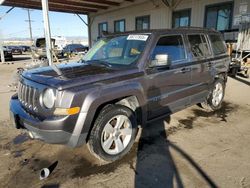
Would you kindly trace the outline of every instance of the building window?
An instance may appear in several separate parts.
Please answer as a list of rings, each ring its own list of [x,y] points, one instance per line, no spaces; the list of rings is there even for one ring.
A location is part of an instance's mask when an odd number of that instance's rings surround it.
[[[114,21],[114,32],[125,32],[125,19],[120,20]]]
[[[187,10],[182,10],[173,12],[172,19],[172,27],[175,28],[179,27],[190,26],[191,18],[191,9],[185,9]]]
[[[103,31],[106,32],[108,31],[108,23],[106,22],[102,22],[104,23],[99,23],[98,28],[98,33],[100,37]]]
[[[150,29],[150,16],[140,16],[142,17],[137,17],[136,20],[136,30],[146,30]]]
[[[230,3],[226,3],[214,5],[210,5],[206,7],[205,16],[205,22],[204,26],[208,28],[212,28],[218,30],[218,31],[222,31],[230,29],[231,27],[232,17],[233,5],[230,1]]]

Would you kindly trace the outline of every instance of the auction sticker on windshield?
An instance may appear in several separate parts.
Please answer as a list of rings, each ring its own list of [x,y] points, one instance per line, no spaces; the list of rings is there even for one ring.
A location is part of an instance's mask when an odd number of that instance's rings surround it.
[[[137,40],[146,41],[148,39],[148,35],[129,35],[127,38],[127,40]]]

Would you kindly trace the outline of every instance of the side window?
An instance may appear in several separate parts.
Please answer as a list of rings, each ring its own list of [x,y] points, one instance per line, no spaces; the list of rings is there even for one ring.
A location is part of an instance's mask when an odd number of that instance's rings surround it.
[[[194,57],[200,58],[201,57],[205,57],[209,55],[210,55],[210,53],[208,45],[206,41],[206,39],[204,35],[200,35],[199,34],[195,35],[188,35],[188,40],[190,44],[191,50],[192,53]]]
[[[183,60],[186,58],[185,50],[182,36],[180,35],[172,35],[170,36],[165,36],[160,38],[153,52],[152,58],[155,59],[155,56],[159,54],[166,54],[170,57],[172,62],[176,61]]]
[[[203,45],[204,51],[206,56],[210,56],[211,54],[210,47],[209,49],[208,41],[206,39],[205,35],[201,35],[201,37]]]
[[[221,54],[226,53],[226,48],[225,43],[224,43],[219,35],[209,35],[209,37],[211,44],[214,55],[218,55]]]

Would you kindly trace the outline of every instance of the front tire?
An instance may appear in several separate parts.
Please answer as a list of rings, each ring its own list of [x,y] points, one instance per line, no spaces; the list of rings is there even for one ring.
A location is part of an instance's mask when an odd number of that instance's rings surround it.
[[[220,78],[215,80],[214,85],[208,97],[205,102],[201,103],[200,106],[207,111],[216,111],[220,109],[224,98],[225,92],[225,81],[222,79]]]
[[[135,140],[137,132],[137,124],[135,116],[133,111],[125,106],[119,105],[110,105],[102,110],[98,116],[95,122],[89,138],[88,145],[90,152],[96,157],[106,162],[112,162],[117,160],[121,158],[129,152]]]

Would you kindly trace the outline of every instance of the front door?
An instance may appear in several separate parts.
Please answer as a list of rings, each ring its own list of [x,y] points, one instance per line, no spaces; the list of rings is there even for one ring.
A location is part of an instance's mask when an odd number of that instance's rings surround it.
[[[166,67],[162,66],[160,67],[155,66],[147,68],[147,97],[148,103],[147,107],[148,111],[148,120],[171,113],[186,107],[190,102],[190,93],[191,71],[191,67],[188,62],[185,48],[182,35],[169,35],[167,36],[163,36],[159,39],[155,48],[151,56],[151,60],[155,59],[156,55],[165,54],[169,56],[171,60],[171,65]]]

